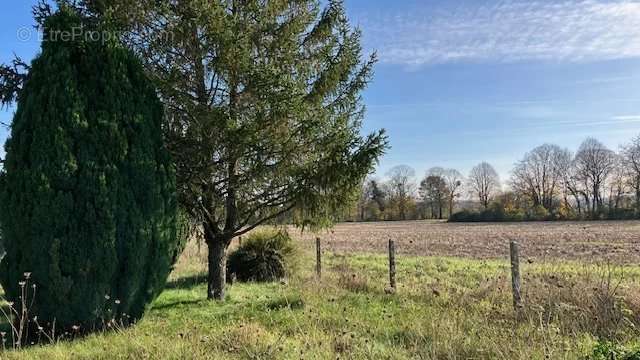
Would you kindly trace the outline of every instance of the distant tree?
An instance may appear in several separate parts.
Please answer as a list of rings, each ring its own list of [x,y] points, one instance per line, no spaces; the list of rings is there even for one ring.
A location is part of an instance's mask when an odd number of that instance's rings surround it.
[[[562,206],[565,210],[575,212],[580,216],[583,214],[583,200],[585,196],[582,186],[576,174],[576,168],[574,160],[574,156],[570,151],[564,156],[558,157],[558,170],[559,168],[561,178]]]
[[[468,180],[470,189],[478,199],[484,209],[488,209],[491,199],[500,192],[501,188],[500,178],[495,169],[489,164],[485,162],[482,162],[471,170]]]
[[[390,196],[398,208],[398,216],[400,220],[406,220],[409,206],[413,199],[416,190],[415,181],[415,170],[409,166],[403,165],[392,168],[387,174],[389,179],[388,184]]]
[[[359,215],[359,221],[379,220],[384,214],[386,207],[387,195],[383,188],[375,178],[368,178],[363,185],[361,197],[358,205]]]
[[[622,156],[614,153],[614,162],[612,171],[605,185],[607,188],[607,195],[609,203],[608,206],[614,213],[621,209],[624,204],[625,199],[629,192],[629,187],[630,183],[628,170],[625,168],[625,164]]]
[[[462,193],[464,178],[458,170],[454,169],[446,169],[439,167],[435,167],[427,170],[427,176],[432,175],[439,176],[445,181],[448,192],[447,198],[448,206],[448,214],[450,217],[453,213],[456,200],[462,196]]]
[[[530,205],[527,199],[523,198],[522,194],[512,191],[504,191],[495,197],[494,202],[498,203],[506,212],[515,212],[521,210],[526,210]]]
[[[385,209],[386,193],[381,188],[376,179],[367,178],[362,187],[362,191],[358,205],[358,215],[359,221],[379,220],[379,217],[383,214]]]
[[[532,203],[532,206],[542,206],[548,210],[552,209],[555,197],[561,192],[563,183],[565,168],[566,164],[570,162],[571,158],[571,154],[567,149],[563,149],[556,145],[546,144],[537,147],[525,155],[523,159],[517,163],[512,175],[510,183],[512,189],[528,197]]]
[[[616,156],[614,152],[610,150],[600,142],[593,138],[588,138],[580,146],[574,160],[574,166],[576,179],[580,182],[583,188],[582,191],[589,206],[592,216],[596,215],[603,205],[603,188],[615,168]]]
[[[358,211],[357,220],[360,221],[365,221],[367,208],[370,202],[371,194],[370,182],[369,179],[366,179],[362,186],[361,191],[357,205],[357,213]]]
[[[421,181],[419,189],[419,193],[425,204],[431,207],[431,214],[438,217],[438,219],[443,219],[443,208],[446,206],[450,191],[449,190],[446,182],[443,177],[436,175],[430,175]]]
[[[634,194],[636,211],[640,213],[640,136],[636,136],[630,143],[623,146],[621,153],[623,165],[628,174],[629,185],[632,189]]]
[[[443,177],[447,185],[447,189],[449,190],[448,199],[448,203],[449,215],[453,214],[456,201],[462,196],[462,193],[464,178],[458,170],[454,169],[447,169]]]
[[[370,182],[370,193],[371,199],[377,206],[378,210],[382,213],[384,213],[386,208],[386,203],[388,195],[378,181],[373,178]]]

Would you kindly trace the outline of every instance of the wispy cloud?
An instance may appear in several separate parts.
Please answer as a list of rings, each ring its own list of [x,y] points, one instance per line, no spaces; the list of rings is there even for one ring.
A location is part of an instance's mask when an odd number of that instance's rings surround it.
[[[515,62],[525,60],[537,60],[563,62],[583,62],[640,57],[640,2],[636,0],[591,0],[529,1],[523,0],[473,1],[445,1],[440,5],[431,5],[405,13],[366,14],[360,21],[369,46],[378,50],[381,60],[386,63],[414,66],[464,61],[476,61]]]
[[[569,134],[574,135],[583,133],[589,135],[596,133],[599,136],[608,133],[613,133],[622,132],[629,133],[629,127],[620,127],[620,125],[630,125],[640,122],[640,115],[635,119],[631,119],[619,120],[615,118],[609,120],[593,121],[549,121],[526,124],[497,131],[494,129],[480,129],[460,131],[456,132],[456,136],[466,137],[476,137],[481,136],[486,139],[489,138],[498,139],[506,137],[539,137],[543,134],[547,135],[549,130],[553,130],[555,134],[559,131],[565,134]],[[439,135],[449,135],[443,133]]]
[[[621,116],[616,116],[612,118],[616,121],[625,122],[640,122],[640,115],[619,115]]]

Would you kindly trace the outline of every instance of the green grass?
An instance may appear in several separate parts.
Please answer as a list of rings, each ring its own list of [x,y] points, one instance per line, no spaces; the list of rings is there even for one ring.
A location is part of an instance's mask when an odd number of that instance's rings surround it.
[[[323,281],[314,280],[312,259],[304,258],[308,269],[286,283],[260,284],[236,284],[230,288],[227,299],[223,304],[205,300],[206,289],[201,262],[195,258],[183,260],[164,293],[155,301],[143,320],[130,328],[91,336],[71,342],[39,346],[0,354],[1,359],[353,359],[546,359],[576,359],[590,353],[602,331],[615,342],[633,347],[638,334],[633,327],[639,323],[635,310],[640,268],[630,267],[612,269],[577,263],[553,264],[523,264],[523,286],[526,304],[520,316],[516,318],[511,301],[508,263],[504,261],[485,261],[448,258],[398,258],[398,291],[392,295],[385,292],[387,282],[387,258],[376,255],[342,256],[328,255],[325,259]],[[592,299],[609,292],[614,293],[615,308],[610,322],[593,319]],[[611,275],[614,285],[608,287],[605,281]]]

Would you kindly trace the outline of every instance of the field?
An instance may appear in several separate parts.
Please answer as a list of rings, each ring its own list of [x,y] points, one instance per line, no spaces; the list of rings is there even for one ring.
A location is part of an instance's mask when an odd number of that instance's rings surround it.
[[[450,223],[434,221],[410,221],[404,222],[352,223],[339,224],[331,231],[319,235],[326,249],[339,254],[362,253],[386,253],[388,239],[394,239],[400,254],[419,256],[437,256],[460,257],[477,259],[508,258],[509,240],[517,240],[520,244],[523,256],[532,259],[562,259],[619,263],[626,264],[640,263],[640,221],[567,222],[495,223]],[[308,247],[316,235],[292,230]]]
[[[582,359],[593,353],[594,346],[610,341],[630,349],[638,346],[640,319],[640,267],[635,266],[640,222],[597,223],[477,224],[470,225],[423,222],[407,223],[340,224],[330,233],[320,234],[324,246],[323,275],[320,281],[315,276],[311,234],[296,235],[302,244],[297,273],[285,282],[270,284],[236,284],[230,287],[228,298],[222,305],[205,300],[205,254],[192,243],[181,259],[164,293],[153,304],[146,317],[135,326],[74,341],[34,347],[20,351],[0,353],[2,359],[400,359]],[[522,265],[524,306],[518,313],[514,311],[511,298],[507,243],[511,236],[522,242],[525,260]],[[388,293],[386,246],[388,237],[398,242],[398,288],[395,294]]]

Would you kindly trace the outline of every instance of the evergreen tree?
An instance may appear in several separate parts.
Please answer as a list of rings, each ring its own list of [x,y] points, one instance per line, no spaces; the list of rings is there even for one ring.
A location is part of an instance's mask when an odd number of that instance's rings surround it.
[[[201,223],[209,250],[208,298],[224,299],[226,251],[233,238],[285,215],[294,215],[300,224],[326,225],[356,201],[360,186],[388,145],[383,131],[362,136],[361,127],[364,111],[361,94],[371,80],[375,56],[365,58],[362,51],[360,30],[351,28],[341,1],[329,1],[324,11],[318,0],[232,1],[137,1],[134,8],[122,14],[124,0],[110,1],[107,9],[91,6],[115,24],[131,23],[126,37],[130,46],[142,56],[149,74],[155,79],[168,112],[165,140],[176,161],[179,198],[184,207]],[[87,5],[100,2],[86,1]]]
[[[162,140],[163,108],[139,61],[132,53],[101,34],[75,12],[64,6],[45,21],[42,52],[33,62],[18,97],[18,104],[6,150],[6,159],[0,179],[0,223],[7,253],[0,270],[0,280],[8,298],[18,304],[23,273],[29,273],[36,290],[29,289],[29,298],[34,297],[29,316],[37,316],[40,324],[55,324],[57,329],[67,329],[78,325],[86,332],[113,318],[139,318],[147,305],[162,289],[179,248],[176,232],[175,172]]]

